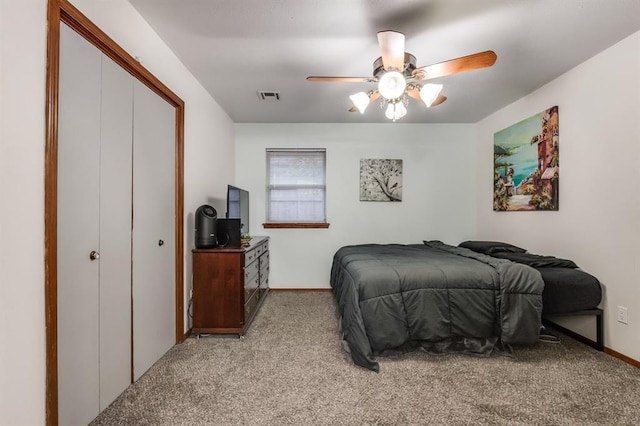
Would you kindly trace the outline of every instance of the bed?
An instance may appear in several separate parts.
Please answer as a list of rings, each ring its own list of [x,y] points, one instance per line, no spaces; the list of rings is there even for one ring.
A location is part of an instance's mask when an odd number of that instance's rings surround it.
[[[528,266],[436,241],[425,241],[424,244],[403,245],[397,244],[368,244],[342,247],[335,253],[331,270],[330,283],[337,302],[344,342],[355,364],[376,371],[380,371],[375,356],[399,350],[418,347],[434,353],[460,352],[486,356],[496,353],[511,353],[510,344],[530,344],[538,342],[543,306],[542,297],[544,283],[540,272]]]
[[[592,275],[580,269],[573,261],[549,256],[544,256],[530,253],[526,250],[508,243],[491,241],[466,241],[458,245],[473,251],[527,265],[537,270],[541,275],[545,285],[543,293],[543,321],[581,341],[597,349],[602,351],[604,347],[603,325],[602,321],[603,311],[598,307],[602,299],[602,289],[599,280]],[[593,342],[558,325],[549,318],[569,315],[593,315],[596,319],[596,341]]]

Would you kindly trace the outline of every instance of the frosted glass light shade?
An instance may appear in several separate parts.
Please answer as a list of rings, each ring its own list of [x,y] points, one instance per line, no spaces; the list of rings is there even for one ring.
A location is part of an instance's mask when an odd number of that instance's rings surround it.
[[[388,119],[395,121],[405,116],[407,112],[406,108],[402,102],[398,102],[394,103],[389,103],[386,108],[385,115]]]
[[[435,84],[429,83],[431,84],[425,84],[420,91],[420,96],[423,101],[427,107],[430,107],[437,98],[439,94],[443,87],[443,84]]]
[[[386,118],[394,120],[394,108],[393,104],[388,104],[385,113]]]
[[[390,71],[381,76],[379,82],[378,89],[382,97],[388,100],[397,99],[403,95],[406,87],[406,81],[404,77],[400,72],[396,71]]]
[[[349,96],[351,100],[354,105],[359,111],[362,115],[364,113],[366,109],[370,102],[369,96],[364,92],[359,92],[357,93]]]
[[[396,104],[396,112],[397,118],[401,118],[405,116],[407,114],[407,110],[405,106],[402,102],[400,102]]]

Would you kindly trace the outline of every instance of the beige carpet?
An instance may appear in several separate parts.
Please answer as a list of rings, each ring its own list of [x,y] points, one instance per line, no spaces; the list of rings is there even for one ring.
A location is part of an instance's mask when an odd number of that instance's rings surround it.
[[[527,425],[640,425],[640,370],[564,336],[560,344],[541,343],[531,347],[516,347],[516,360],[507,357],[477,358],[459,355],[434,356],[419,352],[392,358],[379,358],[380,374],[357,367],[341,348],[333,296],[327,292],[271,292],[244,340],[233,337],[214,337],[192,338],[173,348],[137,382],[131,386],[92,423],[96,425],[438,425],[446,424]]]

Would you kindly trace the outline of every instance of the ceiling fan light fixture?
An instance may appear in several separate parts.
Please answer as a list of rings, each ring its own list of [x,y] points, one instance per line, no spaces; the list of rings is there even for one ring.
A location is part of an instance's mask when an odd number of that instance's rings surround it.
[[[389,102],[385,112],[385,116],[389,119],[395,121],[403,117],[407,114],[407,110],[403,102],[395,102],[393,103]]]
[[[430,83],[423,86],[420,91],[420,96],[423,101],[427,107],[430,107],[437,98],[443,88],[443,84],[436,84]]]
[[[382,75],[379,81],[378,89],[382,97],[388,100],[396,99],[401,97],[404,93],[406,88],[406,80],[402,73],[394,70],[393,71],[389,71]]]
[[[391,30],[378,32],[378,42],[381,54],[373,63],[373,77],[308,76],[307,81],[370,83],[377,83],[378,88],[367,92],[362,92],[349,96],[354,105],[348,112],[358,111],[363,114],[368,105],[382,98],[379,105],[387,118],[395,121],[407,115],[408,101],[410,97],[418,102],[424,102],[427,108],[439,105],[446,101],[447,97],[440,94],[443,84],[422,84],[422,80],[435,79],[454,74],[490,67],[494,64],[497,58],[495,52],[489,50],[425,66],[417,67],[415,56],[405,51],[405,38],[404,34]]]
[[[358,110],[363,115],[365,111],[370,102],[370,99],[368,94],[364,92],[359,92],[349,96],[353,104]]]

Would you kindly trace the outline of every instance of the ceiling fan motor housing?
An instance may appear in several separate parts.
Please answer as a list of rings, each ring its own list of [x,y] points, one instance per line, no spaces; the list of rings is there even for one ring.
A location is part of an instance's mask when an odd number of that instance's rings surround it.
[[[416,68],[416,60],[415,56],[405,51],[404,56],[404,70],[398,70],[407,78],[411,77],[412,73]],[[385,72],[382,57],[379,57],[374,61],[373,66],[373,73],[374,77],[379,79]]]

